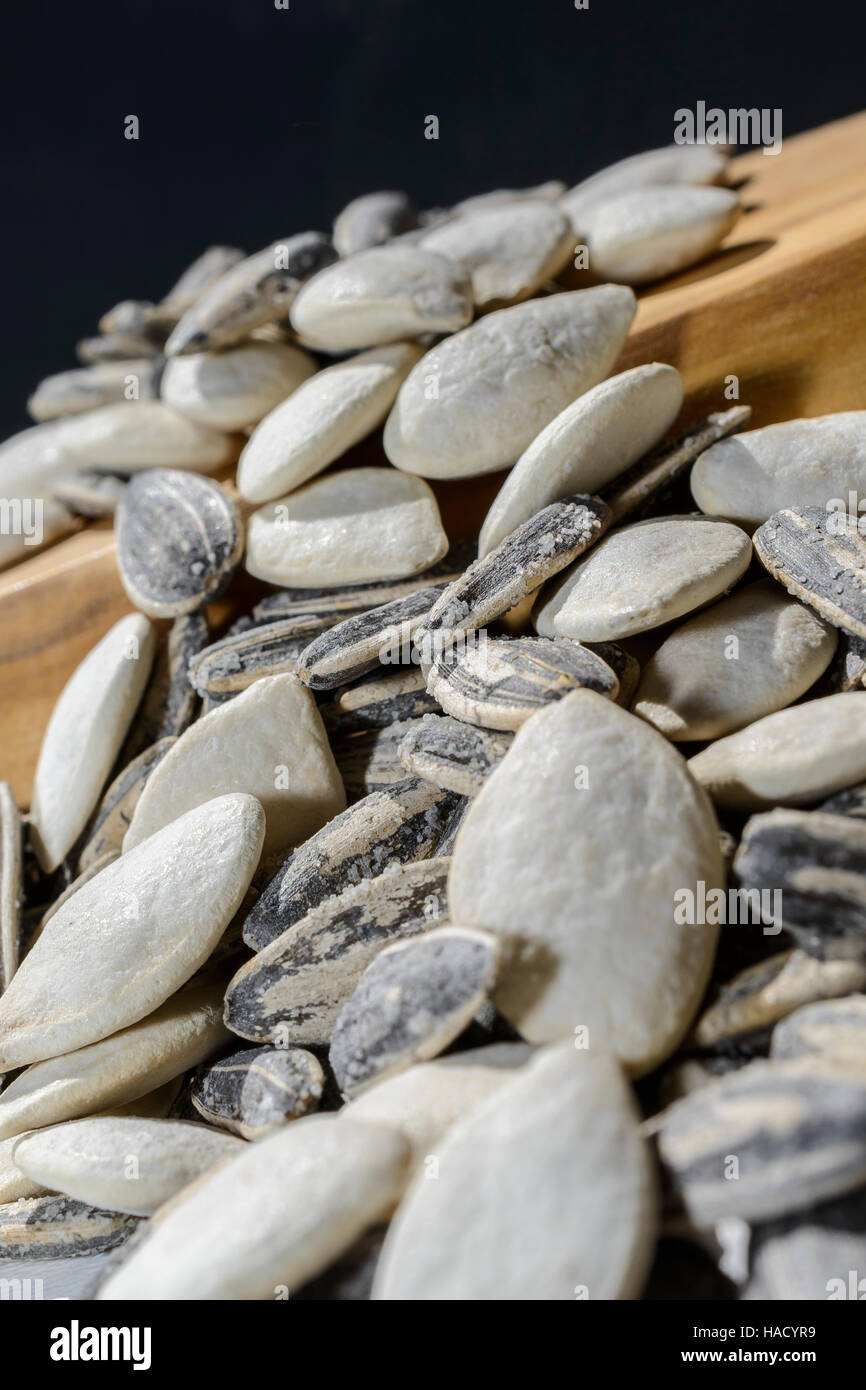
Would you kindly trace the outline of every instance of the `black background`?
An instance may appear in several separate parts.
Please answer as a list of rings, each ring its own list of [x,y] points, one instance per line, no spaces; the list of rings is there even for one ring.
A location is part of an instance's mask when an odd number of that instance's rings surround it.
[[[592,0],[586,12],[566,0],[291,0],[289,11],[277,11],[272,0],[84,0],[6,1],[2,66],[4,363],[0,379],[0,437],[26,425],[25,398],[41,376],[75,365],[74,343],[94,330],[99,315],[121,298],[159,299],[190,260],[213,241],[254,249],[308,227],[326,228],[347,199],[375,187],[405,187],[424,205],[440,204],[496,186],[523,186],[557,176],[571,183],[614,158],[672,140],[675,109],[695,105],[782,107],[784,135],[851,113],[863,104],[864,67],[853,0],[717,0]],[[440,117],[439,142],[424,140],[424,116]],[[141,140],[124,139],[124,116],[140,117]]]

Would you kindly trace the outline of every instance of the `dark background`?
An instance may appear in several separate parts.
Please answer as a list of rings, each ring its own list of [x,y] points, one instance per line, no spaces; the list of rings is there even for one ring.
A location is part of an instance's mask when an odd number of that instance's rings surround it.
[[[19,1],[4,7],[2,57],[3,296],[6,353],[0,380],[0,438],[27,424],[24,400],[41,376],[75,365],[74,342],[94,331],[99,315],[122,298],[158,299],[206,244],[222,242],[253,250],[306,227],[326,228],[348,198],[377,187],[405,187],[427,206],[498,186],[522,186],[558,176],[571,184],[614,158],[672,140],[675,109],[704,100],[710,105],[782,108],[785,136],[849,113],[864,105],[864,69],[853,0],[592,0],[586,12],[567,0],[290,0],[289,11],[276,11],[272,0],[80,0]],[[440,141],[424,140],[424,116],[440,116]],[[140,141],[123,139],[124,116],[140,117]]]

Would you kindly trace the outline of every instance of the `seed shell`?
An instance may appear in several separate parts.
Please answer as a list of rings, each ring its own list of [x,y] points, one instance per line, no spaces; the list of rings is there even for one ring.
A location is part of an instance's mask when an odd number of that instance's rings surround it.
[[[415,666],[383,674],[380,668],[341,690],[332,701],[319,707],[331,740],[337,740],[347,735],[386,727],[397,722],[419,719],[424,715],[439,711],[438,703],[427,693],[425,675]]]
[[[259,1141],[286,1124],[316,1110],[320,1102],[325,1082],[324,1073],[316,1057],[306,1049],[261,1047],[242,1050],[198,1070],[191,1087],[190,1098],[195,1109],[207,1122],[249,1141]]]
[[[392,940],[412,936],[444,921],[447,910],[446,885],[450,860],[437,859],[396,865],[374,879],[365,879],[315,907],[307,915],[262,950],[236,974],[227,991],[225,1020],[231,1030],[253,1041],[326,1045],[338,1015],[368,963]]]
[[[296,673],[298,659],[313,637],[330,624],[327,618],[311,617],[298,619],[291,618],[258,624],[205,647],[194,657],[189,666],[189,681],[195,690],[215,703],[230,699],[264,676]]]
[[[317,690],[334,689],[389,663],[404,664],[411,659],[413,638],[445,587],[441,584],[414,591],[406,596],[349,617],[318,635],[299,656],[297,671],[298,677],[305,685]]]
[[[414,719],[399,720],[380,728],[375,727],[358,733],[343,735],[334,739],[334,754],[350,804],[376,791],[388,789],[394,784],[405,780],[406,770],[400,758],[400,746],[404,737],[418,721]]]
[[[22,877],[22,827],[20,814],[11,788],[7,782],[0,782],[0,997],[10,983],[18,967],[23,892]]]
[[[770,1053],[772,1059],[785,1060],[814,1057],[831,1063],[863,1070],[866,1063],[866,996],[852,993],[849,997],[812,1003],[787,1016],[773,1030]]]
[[[401,760],[408,773],[465,797],[475,796],[489,775],[505,755],[512,742],[512,734],[473,726],[455,718],[430,714],[419,721],[403,736],[399,751]]]
[[[152,744],[128,764],[111,784],[103,796],[87,834],[87,838],[78,860],[79,874],[83,874],[99,861],[105,861],[107,855],[119,855],[136,806],[149,776],[176,741],[172,736]]]
[[[835,525],[828,513],[817,508],[791,508],[776,513],[757,530],[754,537],[755,553],[768,572],[792,594],[812,607],[831,624],[845,629],[861,639],[866,639],[866,538],[859,532],[857,519],[846,517],[844,525]]]
[[[174,620],[163,643],[158,650],[147,687],[118,758],[115,768],[119,771],[151,745],[167,737],[179,737],[193,721],[198,703],[196,692],[190,683],[187,672],[193,658],[208,641],[208,626],[205,616],[199,613],[185,615]]]
[[[256,951],[263,949],[313,909],[363,879],[376,878],[392,865],[409,863],[431,857],[454,807],[455,798],[426,782],[408,778],[367,796],[339,815],[292,854],[261,894],[243,925],[244,941]]]
[[[63,1196],[50,1195],[25,1199],[0,1206],[0,1259],[52,1259],[101,1253],[121,1245],[136,1229],[138,1222],[136,1218],[110,1211],[100,1210]]]

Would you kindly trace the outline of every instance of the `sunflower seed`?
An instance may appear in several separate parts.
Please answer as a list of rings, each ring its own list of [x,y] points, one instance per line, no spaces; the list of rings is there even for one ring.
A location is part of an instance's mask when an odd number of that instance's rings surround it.
[[[435,659],[428,675],[428,689],[447,713],[464,722],[496,730],[515,731],[538,710],[577,689],[588,688],[615,700],[619,682],[610,667],[595,653],[573,641],[531,637],[506,640],[488,639],[476,646],[449,648]]]
[[[636,523],[609,533],[594,549],[542,594],[533,614],[536,630],[543,636],[592,641],[615,640],[654,628],[696,610],[731,588],[750,565],[751,547],[744,531],[719,519],[673,516]]]
[[[561,205],[577,227],[585,210],[619,195],[648,185],[713,184],[721,180],[726,166],[725,156],[720,150],[703,144],[685,145],[674,144],[627,157],[586,178],[563,195]]]
[[[100,1210],[62,1196],[49,1195],[31,1198],[0,1206],[0,1259],[42,1258],[52,1259],[98,1253],[110,1250],[123,1243],[139,1224],[135,1218],[114,1212]]]
[[[588,245],[590,266],[596,276],[622,284],[643,285],[689,267],[714,252],[736,223],[742,210],[735,192],[728,189],[679,184],[667,186],[647,186],[583,207],[577,229]]]
[[[387,1216],[401,1194],[408,1154],[404,1139],[388,1130],[324,1115],[307,1117],[252,1146],[193,1186],[173,1204],[111,1276],[98,1296],[103,1299],[272,1299],[292,1290],[323,1270],[373,1224]],[[215,1224],[222,1233],[218,1248],[212,1242]]]
[[[435,1155],[446,1132],[510,1080],[516,1069],[522,1067],[532,1055],[532,1049],[522,1043],[495,1043],[415,1065],[376,1084],[351,1101],[340,1113],[348,1120],[360,1120],[398,1130],[412,1146],[412,1169],[417,1171],[430,1155]]]
[[[47,421],[123,401],[156,399],[160,370],[152,355],[140,358],[100,362],[86,367],[65,371],[43,379],[27,402],[28,412],[35,421]]]
[[[411,659],[413,637],[430,613],[445,586],[440,584],[414,591],[406,596],[349,617],[318,635],[300,654],[297,670],[298,678],[306,685],[317,690],[333,689],[379,668],[384,663],[402,664]]]
[[[86,1046],[139,1020],[163,1003],[205,961],[240,904],[259,859],[264,831],[264,813],[253,797],[236,795],[218,798],[183,816],[111,865],[80,889],[51,919],[19,967],[12,982],[0,1000],[0,1070],[8,1070]],[[58,963],[62,963],[62,979],[58,981]]]
[[[347,735],[377,728],[385,728],[397,722],[420,719],[423,715],[439,711],[438,703],[427,693],[425,677],[418,667],[409,667],[384,675],[379,668],[352,685],[343,688],[332,701],[319,707],[331,739],[337,740]]]
[[[53,484],[53,495],[56,501],[66,507],[75,515],[90,520],[104,519],[113,516],[126,486],[124,479],[108,474],[80,471],[59,477]]]
[[[494,312],[428,351],[403,383],[385,427],[384,444],[387,457],[399,468],[428,477],[463,477],[495,471],[512,464],[537,435],[567,404],[608,375],[622,347],[636,309],[633,293],[625,287],[608,285],[578,292],[559,294]]]
[[[448,889],[453,920],[495,932],[507,950],[493,1002],[529,1042],[545,1042],[586,1028],[595,1048],[603,1039],[634,1073],[649,1070],[673,1051],[687,1027],[703,993],[715,949],[716,927],[677,925],[674,908],[676,891],[699,880],[713,888],[724,883],[716,822],[707,800],[688,776],[682,759],[656,732],[592,691],[577,691],[536,714],[518,733],[513,745],[475,799],[457,839]],[[636,839],[633,827],[639,806],[641,833]]]
[[[466,326],[472,320],[473,302],[469,269],[443,256],[406,244],[372,248],[323,269],[299,291],[290,309],[290,322],[305,344],[330,352],[367,348],[429,333],[451,333]]]
[[[243,1149],[243,1141],[196,1124],[167,1120],[100,1116],[76,1120],[28,1134],[16,1141],[12,1158],[24,1173],[42,1182],[51,1190],[93,1206],[146,1217],[214,1165],[232,1157]]]
[[[83,874],[109,855],[119,855],[136,806],[149,776],[176,741],[172,736],[156,742],[130,762],[111,784],[100,802],[91,825],[88,829],[87,840],[78,860],[79,874]]]
[[[387,468],[367,467],[333,473],[306,485],[288,497],[256,510],[248,521],[246,568],[254,577],[289,587],[303,583],[331,588],[386,578],[403,579],[426,569],[447,554],[448,545],[434,495],[424,481]]]
[[[438,716],[430,714],[418,721],[403,737],[399,748],[400,759],[407,771],[436,785],[464,796],[475,796],[493,769],[499,764],[513,741],[512,734],[473,726],[448,716]]]
[[[803,1006],[819,1000],[841,996],[866,988],[866,962],[849,959],[817,959],[801,949],[780,953],[747,968],[721,987],[718,997],[699,1018],[687,1042],[699,1048],[712,1048],[745,1034],[765,1029]]]
[[[429,635],[440,641],[455,640],[459,633],[484,627],[508,611],[571,563],[601,537],[609,524],[609,512],[604,503],[592,496],[576,495],[552,503],[522,522],[495,547],[474,563],[439,596],[424,624],[424,636]]]
[[[9,783],[0,782],[0,997],[10,983],[18,968],[22,902],[23,898],[22,871],[22,827],[20,814]]]
[[[224,489],[208,479],[169,469],[153,469],[130,480],[117,508],[115,529],[120,577],[131,602],[151,617],[174,618],[200,609],[220,595],[230,581],[243,553],[243,529],[238,509]]]
[[[120,771],[149,746],[167,737],[179,737],[193,721],[197,704],[196,692],[190,684],[187,673],[192,660],[208,640],[208,624],[203,614],[188,614],[174,620],[164,642],[157,652],[150,680],[125,742],[118,757],[117,767]]]
[[[840,694],[811,700],[767,716],[737,732],[718,740],[689,760],[689,770],[719,805],[758,811],[775,805],[795,805],[812,803],[866,777],[866,692]]]
[[[419,242],[421,248],[460,262],[470,270],[475,309],[503,307],[524,300],[563,270],[573,254],[574,233],[570,222],[554,203],[538,200],[527,200],[460,215],[424,233]]]
[[[506,478],[483,523],[479,539],[479,554],[483,557],[499,545],[506,536],[546,506],[573,493],[593,493],[619,475],[654,446],[674,422],[682,404],[683,382],[675,368],[654,362],[611,377],[577,398],[555,417],[530,444]]]
[[[313,698],[291,674],[262,677],[240,695],[203,716],[181,736],[147,781],[124,841],[124,855],[186,812],[228,792],[243,790],[259,799],[268,821],[262,854],[267,857],[302,842],[345,807],[345,794]]]
[[[815,690],[815,694],[820,696],[859,690],[866,684],[866,640],[840,630],[837,634],[838,642],[835,656]]]
[[[337,1018],[330,1041],[329,1060],[342,1094],[352,1096],[386,1077],[409,1068],[413,1063],[436,1056],[465,1029],[484,1001],[495,980],[500,950],[498,941],[488,934],[458,927],[442,927],[413,941],[399,942],[381,952],[367,968]]]
[[[193,1106],[205,1120],[247,1140],[260,1140],[289,1122],[316,1110],[322,1097],[325,1074],[313,1053],[300,1048],[282,1049],[263,1047],[243,1050],[199,1070],[194,1080],[190,1093]]]
[[[776,1301],[863,1298],[864,1287],[862,1273],[866,1264],[866,1189],[793,1216],[753,1228],[750,1252],[753,1282],[762,1288],[761,1296]]]
[[[430,857],[454,807],[454,798],[425,782],[410,778],[371,794],[338,816],[292,854],[257,900],[244,925],[244,941],[257,952],[301,920],[308,912],[362,879],[376,878],[393,864],[405,864]]]
[[[155,308],[157,314],[164,322],[176,322],[203,294],[233,267],[246,259],[245,253],[237,248],[218,245],[208,248],[194,260]]]
[[[630,709],[640,680],[640,666],[636,658],[617,644],[609,642],[581,644],[587,649],[603,660],[614,673],[619,683],[619,689],[614,700],[625,709]]]
[[[318,373],[263,419],[243,450],[238,467],[238,488],[245,499],[258,503],[277,498],[315,476],[381,424],[392,405],[402,382],[424,351],[412,343],[397,343],[361,353]]]
[[[674,741],[716,739],[788,705],[810,688],[829,664],[836,646],[836,633],[799,604],[788,599],[769,580],[748,586],[687,621],[664,640],[645,668],[633,710]]]
[[[57,442],[58,462],[63,472],[84,469],[129,474],[152,468],[156,458],[163,467],[207,473],[234,462],[238,453],[237,438],[186,418],[160,400],[144,400],[133,403],[123,402],[104,406],[59,422]]]
[[[861,1187],[866,1177],[866,1085],[861,1077],[809,1061],[769,1062],[758,1060],[699,1090],[674,1105],[659,1118],[658,1149],[691,1220],[702,1226],[731,1216],[750,1221],[768,1220]]]
[[[858,785],[839,792],[818,806],[816,810],[836,815],[848,815],[866,820],[866,782]]]
[[[297,669],[298,659],[313,637],[328,625],[328,619],[316,618],[297,619],[292,618],[256,625],[232,636],[228,636],[200,651],[189,666],[189,682],[201,695],[219,703],[239,693],[264,676],[294,673]]]
[[[157,341],[164,336],[164,326],[159,320],[155,305],[149,301],[127,299],[119,302],[101,316],[97,326],[101,334],[122,333],[142,333]]]
[[[411,198],[405,192],[388,190],[362,195],[345,206],[333,223],[333,244],[341,257],[348,257],[382,244],[401,233],[412,230],[417,224],[417,211]]]
[[[34,779],[30,819],[31,841],[44,871],[55,869],[72,847],[90,817],[138,705],[151,668],[156,636],[146,617],[132,613],[115,624],[79,664],[58,698],[43,738]]]
[[[657,1223],[655,1182],[649,1152],[639,1133],[634,1102],[616,1063],[605,1055],[580,1055],[570,1041],[544,1051],[445,1138],[438,1152],[438,1181],[415,1180],[386,1237],[374,1287],[374,1299],[542,1300],[625,1299],[639,1296],[652,1259]],[[519,1203],[521,1222],[503,1222],[503,1213],[513,1209]]]
[[[866,1057],[866,996],[856,994],[845,998],[816,1002],[800,1009],[786,1017],[773,1030],[770,1053],[773,1059],[790,1060],[813,1057],[836,1065],[849,1066],[862,1071]]]
[[[169,359],[161,383],[161,395],[168,405],[190,419],[227,431],[235,431],[256,425],[316,371],[316,363],[308,354],[287,343],[246,342],[219,352],[203,352]]]
[[[406,770],[399,756],[400,743],[417,721],[412,719],[400,720],[381,728],[373,728],[354,734],[342,735],[334,740],[334,756],[342,778],[350,804],[375,792],[388,789],[405,779]]]
[[[24,1198],[29,1198],[44,1195],[48,1189],[24,1174],[13,1161],[12,1153],[15,1143],[19,1141],[17,1136],[9,1139],[0,1140],[0,1204],[12,1203]]]
[[[771,575],[793,595],[808,604],[834,626],[842,627],[862,639],[866,639],[866,539],[861,535],[855,517],[846,518],[844,526],[832,523],[826,511],[816,508],[792,508],[774,514],[754,534],[754,547],[758,558]]]
[[[462,825],[471,803],[471,798],[467,796],[461,796],[444,829],[441,837],[437,843],[433,857],[446,857],[452,854],[457,835]]]
[[[783,508],[818,508],[825,512],[831,502],[843,509],[851,491],[862,497],[866,492],[866,411],[853,411],[770,425],[712,445],[697,461],[691,475],[691,491],[700,510],[733,519],[752,531]]]
[[[395,865],[374,879],[365,879],[313,908],[307,915],[262,950],[235,975],[226,994],[226,1022],[233,1031],[254,1041],[326,1045],[338,1014],[367,965],[391,941],[412,936],[444,921],[449,860],[438,859]]]
[[[829,938],[861,943],[866,952],[866,824],[856,818],[823,813],[781,809],[752,817],[747,823],[732,867],[740,886],[762,904],[771,898],[780,905],[774,923],[787,929],[803,947],[817,955]]]
[[[166,342],[165,351],[170,356],[208,351],[236,343],[247,337],[252,329],[284,317],[303,281],[334,260],[336,254],[330,240],[321,233],[307,232],[271,244],[259,252],[232,265],[217,279],[206,286],[185,311]]]

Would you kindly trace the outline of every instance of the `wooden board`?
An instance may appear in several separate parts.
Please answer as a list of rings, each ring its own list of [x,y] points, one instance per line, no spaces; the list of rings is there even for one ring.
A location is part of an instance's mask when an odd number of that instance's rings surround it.
[[[753,406],[753,425],[866,406],[866,136],[865,112],[786,141],[776,157],[755,151],[731,161],[730,182],[739,187],[746,211],[722,251],[698,267],[642,292],[635,324],[616,370],[653,360],[670,362],[683,373],[687,393],[682,424],[733,403],[725,394],[726,377],[738,377],[740,401]],[[26,807],[42,734],[57,695],[83,655],[130,606],[117,578],[111,529],[103,524],[76,534],[0,575],[0,778],[10,781],[21,806]],[[503,474],[434,486],[451,537],[474,536]],[[352,462],[383,462],[379,438],[353,451]],[[231,612],[231,599],[211,615],[215,626]]]

